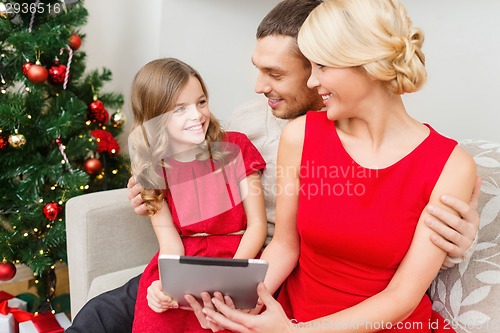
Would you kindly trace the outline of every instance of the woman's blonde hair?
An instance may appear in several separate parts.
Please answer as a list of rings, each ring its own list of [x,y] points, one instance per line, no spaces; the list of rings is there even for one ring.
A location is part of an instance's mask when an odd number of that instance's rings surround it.
[[[421,30],[414,28],[405,8],[398,0],[327,0],[314,9],[302,26],[298,38],[299,49],[311,61],[325,66],[341,68],[350,67],[361,67],[371,76],[386,83],[389,91],[396,94],[415,92],[421,88],[427,79],[427,74],[425,68],[425,58],[421,48],[424,40],[424,36]]]
[[[162,175],[161,168],[166,167],[163,159],[168,148],[168,134],[165,129],[166,123],[181,91],[187,84],[191,77],[197,78],[207,99],[208,93],[206,86],[200,74],[193,68],[187,64],[175,58],[162,58],[150,62],[143,66],[136,75],[133,81],[131,91],[131,104],[134,121],[134,128],[129,137],[129,148],[131,152],[131,162],[132,172],[138,181],[144,188],[141,195],[150,215],[154,215],[161,207],[165,195],[164,190],[159,189],[157,185],[163,182],[168,186],[165,175]],[[206,141],[210,148],[210,142],[220,142],[224,138],[224,133],[217,119],[210,113],[210,121],[206,135]],[[201,155],[196,158],[207,159],[207,155]]]

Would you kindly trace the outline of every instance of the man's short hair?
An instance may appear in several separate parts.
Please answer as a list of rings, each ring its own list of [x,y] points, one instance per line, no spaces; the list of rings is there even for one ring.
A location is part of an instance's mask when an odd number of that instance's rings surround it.
[[[269,36],[278,35],[290,36],[296,39],[300,28],[312,10],[318,6],[323,0],[284,0],[276,5],[263,19],[257,29],[256,38],[259,39]]]

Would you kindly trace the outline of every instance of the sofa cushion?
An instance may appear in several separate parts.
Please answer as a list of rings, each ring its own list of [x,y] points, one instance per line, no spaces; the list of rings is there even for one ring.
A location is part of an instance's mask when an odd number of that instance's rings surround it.
[[[446,322],[458,332],[490,333],[500,331],[500,186],[500,143],[495,143],[484,141],[465,140],[459,144],[475,159],[478,174],[482,179],[482,184],[478,207],[481,222],[475,251],[470,258],[450,269],[441,271],[433,283],[430,290],[434,308],[445,318]]]
[[[126,269],[110,273],[99,276],[92,280],[89,290],[88,295],[88,300],[100,294],[108,291],[122,286],[131,279],[143,273],[146,265],[143,265],[135,267]]]

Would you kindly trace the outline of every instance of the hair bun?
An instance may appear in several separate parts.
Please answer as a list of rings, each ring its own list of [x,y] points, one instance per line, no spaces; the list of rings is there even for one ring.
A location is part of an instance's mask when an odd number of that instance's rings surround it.
[[[412,33],[410,37],[402,37],[398,43],[400,47],[396,49],[396,55],[392,62],[396,77],[391,86],[394,92],[399,94],[415,92],[421,88],[426,81],[427,77],[425,66],[425,57],[421,49],[423,42],[423,33],[416,28]]]

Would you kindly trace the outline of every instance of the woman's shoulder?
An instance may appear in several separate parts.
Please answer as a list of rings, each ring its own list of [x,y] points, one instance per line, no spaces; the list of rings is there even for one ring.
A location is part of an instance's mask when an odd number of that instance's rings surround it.
[[[429,143],[434,149],[433,153],[440,151],[451,151],[446,162],[446,167],[444,171],[448,170],[452,177],[459,179],[471,174],[475,174],[476,168],[475,162],[472,158],[464,149],[459,146],[457,141],[436,131],[430,124],[424,123],[431,131],[429,138],[431,139]]]
[[[299,132],[303,133],[305,130],[307,115],[302,115],[292,120],[287,124],[284,126],[282,131],[281,136],[291,136],[296,137]]]
[[[316,128],[318,122],[332,123],[326,116],[326,111],[309,111],[304,115],[300,116],[289,122],[283,129],[281,135],[281,141],[285,141],[293,145],[298,144],[302,144],[305,138],[306,128],[307,127],[309,132],[310,127]]]
[[[285,151],[289,150],[290,151],[301,152],[305,137],[306,116],[304,115],[290,121],[282,130],[280,137],[279,150]]]
[[[463,148],[458,145],[456,145],[449,158],[447,163],[453,171],[453,173],[458,180],[462,176],[466,176],[472,174],[476,175],[476,165],[473,159]]]

